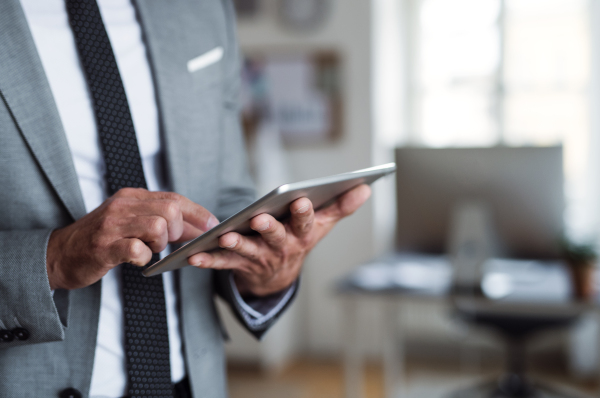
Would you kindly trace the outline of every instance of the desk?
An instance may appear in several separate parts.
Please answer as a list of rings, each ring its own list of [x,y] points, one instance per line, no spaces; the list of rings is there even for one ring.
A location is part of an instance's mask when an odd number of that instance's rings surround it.
[[[360,398],[363,393],[363,361],[360,343],[361,326],[357,314],[358,304],[367,298],[375,299],[382,307],[384,312],[384,324],[382,343],[385,398],[405,397],[403,336],[402,321],[403,306],[408,302],[453,302],[457,305],[475,305],[490,311],[514,313],[552,313],[579,314],[590,311],[600,311],[600,295],[591,302],[572,301],[568,271],[559,263],[550,263],[497,260],[488,261],[482,271],[482,288],[485,295],[479,297],[451,294],[450,289],[452,278],[451,266],[444,256],[391,255],[362,266],[339,282],[335,289],[344,300],[345,351],[344,356],[345,398]]]

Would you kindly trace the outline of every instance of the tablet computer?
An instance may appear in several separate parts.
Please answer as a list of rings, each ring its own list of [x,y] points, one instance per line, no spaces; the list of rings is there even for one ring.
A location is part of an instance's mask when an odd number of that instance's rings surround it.
[[[268,213],[280,221],[289,215],[289,206],[294,200],[305,197],[311,200],[315,211],[325,207],[330,204],[341,195],[355,187],[362,184],[370,184],[383,176],[393,173],[396,169],[395,162],[383,165],[341,174],[293,183],[280,186],[222,222],[216,226],[147,268],[143,271],[143,275],[149,277],[168,271],[175,270],[189,265],[186,259],[195,254],[219,249],[218,238],[226,233],[234,231],[243,234],[256,233],[249,227],[250,219],[260,214]]]

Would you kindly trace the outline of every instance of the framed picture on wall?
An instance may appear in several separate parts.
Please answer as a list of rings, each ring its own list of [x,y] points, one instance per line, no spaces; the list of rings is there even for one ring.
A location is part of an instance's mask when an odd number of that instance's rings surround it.
[[[286,27],[298,30],[313,30],[322,26],[326,21],[330,15],[332,6],[331,0],[279,0],[279,18],[282,24]]]
[[[316,145],[330,143],[340,138],[343,130],[342,121],[343,117],[342,80],[339,54],[333,50],[254,50],[245,52],[242,92],[244,124],[247,134],[253,134],[260,124],[269,123],[277,129],[285,145]]]
[[[236,11],[237,16],[241,18],[253,17],[257,15],[260,11],[261,7],[260,6],[260,0],[234,0],[234,4]]]

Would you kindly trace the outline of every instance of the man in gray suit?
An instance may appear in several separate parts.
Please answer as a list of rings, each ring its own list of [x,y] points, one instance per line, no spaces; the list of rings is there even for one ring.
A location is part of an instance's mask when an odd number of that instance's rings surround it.
[[[131,386],[138,372],[130,367],[138,349],[143,348],[150,364],[155,358],[152,341],[134,344],[122,311],[132,291],[120,293],[122,262],[142,266],[171,243],[183,242],[197,236],[252,201],[254,195],[247,172],[238,115],[239,62],[232,7],[228,0],[135,0],[98,0],[68,0],[69,16],[63,0],[1,0],[0,5],[0,397],[83,397],[161,396],[226,397],[226,386],[222,332],[213,302],[215,292],[224,298],[243,325],[258,338],[268,329],[291,301],[304,257],[338,220],[354,212],[370,195],[365,185],[350,192],[329,208],[315,213],[309,200],[300,199],[291,205],[292,219],[284,225],[268,215],[256,216],[251,225],[260,235],[248,238],[231,232],[220,239],[221,252],[198,254],[188,260],[192,266],[164,276],[164,294],[160,292],[168,335],[170,367],[168,394],[144,393]],[[133,122],[146,182],[136,188],[110,189],[112,171],[106,172],[110,153],[101,130],[107,121],[104,104],[112,101],[120,107],[113,114]],[[115,58],[119,73],[110,77],[126,95],[126,101],[98,94],[99,80],[94,81],[85,59],[93,45],[113,48],[101,58]],[[89,10],[96,12],[96,23],[106,26],[106,32],[82,32],[79,27],[88,26]],[[105,35],[101,44],[81,42],[99,37]],[[83,4],[80,15],[71,11]],[[135,144],[126,149],[138,153]]]

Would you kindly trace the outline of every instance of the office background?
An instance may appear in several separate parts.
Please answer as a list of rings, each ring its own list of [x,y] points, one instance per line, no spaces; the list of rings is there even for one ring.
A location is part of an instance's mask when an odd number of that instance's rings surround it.
[[[600,223],[600,121],[596,108],[600,108],[600,4],[593,0],[351,0],[311,1],[259,0],[239,2],[238,32],[243,52],[250,54],[296,54],[301,58],[317,52],[336,53],[341,109],[340,134],[332,139],[288,145],[283,141],[264,145],[257,138],[252,149],[263,191],[285,178],[295,181],[357,169],[394,160],[394,148],[401,146],[447,147],[480,146],[564,146],[566,232],[574,239],[597,242]],[[249,386],[263,397],[286,385],[285,373],[302,366],[331,371],[340,386],[332,386],[324,396],[342,396],[341,366],[345,335],[343,319],[344,301],[334,293],[334,283],[360,265],[394,248],[396,202],[393,178],[376,184],[371,202],[350,218],[344,221],[308,256],[302,277],[302,288],[294,305],[260,344],[244,333],[220,306],[231,340],[227,347],[233,395]],[[453,362],[462,345],[467,344],[501,362],[503,346],[487,334],[465,328],[448,317],[448,307],[440,302],[407,307],[405,314],[408,358],[430,367]],[[596,315],[589,314],[568,331],[543,334],[529,349],[542,358],[558,358],[569,382],[593,387],[599,376]],[[380,306],[367,300],[361,303],[358,314],[361,323],[368,325],[359,342],[377,370],[381,349],[383,313]],[[287,386],[298,396],[312,396],[300,376]],[[262,130],[277,137],[277,123],[271,123]],[[266,150],[275,154],[269,161],[259,155]]]

